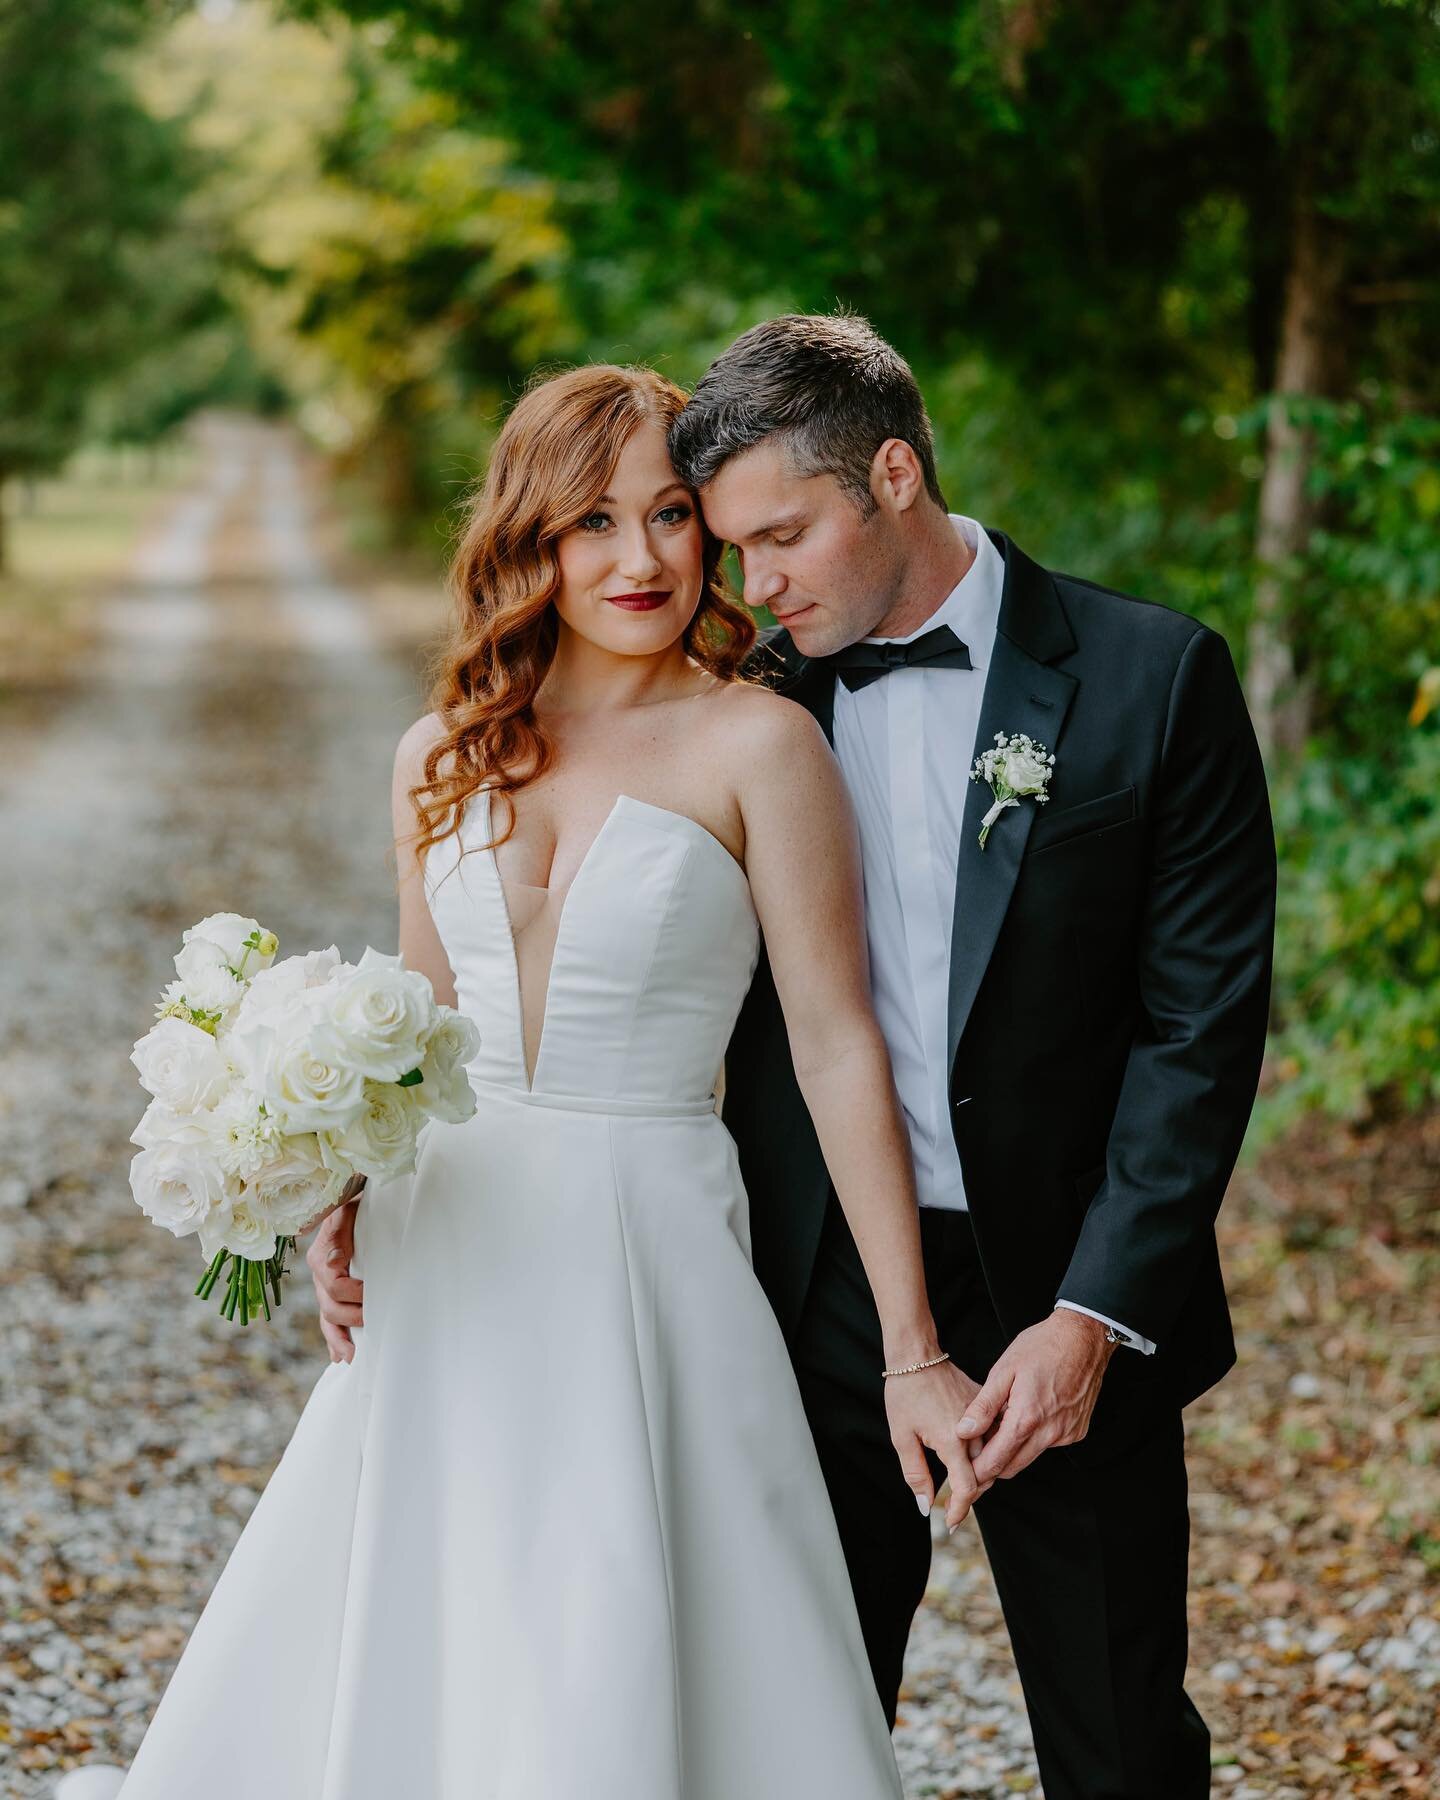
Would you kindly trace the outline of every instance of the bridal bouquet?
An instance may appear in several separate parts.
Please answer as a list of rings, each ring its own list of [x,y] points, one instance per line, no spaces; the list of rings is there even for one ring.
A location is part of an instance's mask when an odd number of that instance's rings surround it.
[[[130,1164],[131,1191],[145,1215],[177,1236],[198,1235],[208,1268],[194,1292],[208,1298],[228,1259],[231,1264],[221,1310],[227,1318],[270,1315],[269,1287],[278,1306],[286,1256],[299,1232],[337,1201],[356,1176],[386,1177],[415,1169],[419,1130],[430,1121],[461,1122],[475,1113],[476,1099],[463,1068],[479,1050],[478,1032],[468,1017],[436,1001],[427,977],[404,968],[401,958],[366,948],[358,964],[343,962],[335,946],[275,962],[278,939],[251,917],[219,912],[186,930],[151,1030],[134,1044],[131,1059],[152,1098],[130,1141],[143,1147]]]

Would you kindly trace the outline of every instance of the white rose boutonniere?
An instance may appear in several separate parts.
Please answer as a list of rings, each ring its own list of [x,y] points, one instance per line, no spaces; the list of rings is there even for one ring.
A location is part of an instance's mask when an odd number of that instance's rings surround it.
[[[986,780],[995,796],[995,803],[985,814],[979,836],[979,845],[983,851],[991,828],[1005,809],[1019,805],[1020,799],[1028,797],[1043,805],[1050,798],[1047,789],[1056,757],[1027,735],[996,733],[995,747],[978,757],[972,771],[972,780]]]

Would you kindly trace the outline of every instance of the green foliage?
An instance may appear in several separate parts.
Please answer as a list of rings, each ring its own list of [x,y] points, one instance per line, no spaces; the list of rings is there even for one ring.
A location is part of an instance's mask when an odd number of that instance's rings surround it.
[[[1298,219],[1317,226],[1323,376],[1293,409],[1305,432],[1311,529],[1279,580],[1296,663],[1313,696],[1314,745],[1297,770],[1275,772],[1284,887],[1276,1002],[1277,1116],[1314,1103],[1357,1115],[1381,1092],[1414,1103],[1434,1090],[1437,814],[1440,611],[1440,282],[1440,16],[1429,0],[901,0],[883,9],[801,0],[724,0],[698,7],[582,0],[244,0],[227,14],[175,7],[173,27],[135,57],[159,0],[15,0],[0,21],[0,464],[54,462],[89,418],[114,435],[148,436],[214,395],[291,404],[308,430],[371,483],[393,536],[432,524],[476,471],[501,412],[535,365],[590,357],[652,361],[684,382],[750,322],[779,311],[846,304],[864,312],[910,357],[929,400],[949,503],[1011,530],[1032,553],[1074,573],[1180,606],[1224,631],[1243,664],[1257,581],[1257,514]]]
[[[371,545],[417,533],[434,546],[433,517],[476,472],[496,419],[537,361],[580,351],[562,288],[567,243],[553,222],[552,183],[517,164],[509,146],[449,94],[419,85],[400,61],[383,56],[371,36],[331,19],[323,32],[250,4],[220,19],[192,15],[180,21],[150,58],[147,84],[155,101],[184,115],[215,169],[202,200],[205,229],[235,241],[227,292],[247,323],[255,360],[286,393],[305,428],[369,485],[378,529],[366,532]]]
[[[82,439],[100,385],[211,310],[213,296],[189,268],[177,285],[173,232],[195,170],[182,133],[151,115],[134,92],[128,61],[161,10],[136,0],[13,0],[0,14],[0,476],[55,468]]]
[[[1347,1118],[1367,1119],[1377,1098],[1413,1107],[1440,1095],[1440,733],[1432,722],[1396,736],[1392,755],[1363,760],[1317,755],[1277,797],[1277,834],[1283,847],[1273,1052],[1280,1083],[1265,1105],[1272,1128],[1313,1105]]]

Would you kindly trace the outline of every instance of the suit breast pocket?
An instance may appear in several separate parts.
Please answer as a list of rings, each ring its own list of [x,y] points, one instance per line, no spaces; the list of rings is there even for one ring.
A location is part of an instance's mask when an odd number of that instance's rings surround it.
[[[1055,811],[1048,806],[1041,809],[1032,826],[1026,849],[1027,860],[1048,850],[1134,822],[1137,818],[1135,789],[1133,785]]]

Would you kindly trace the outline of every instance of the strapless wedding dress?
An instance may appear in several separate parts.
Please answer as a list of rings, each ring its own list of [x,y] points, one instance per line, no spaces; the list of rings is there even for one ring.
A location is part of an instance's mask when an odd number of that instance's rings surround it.
[[[86,1769],[61,1779],[70,1800],[535,1800],[900,1800],[901,1782],[867,1660],[836,1526],[783,1338],[750,1263],[747,1203],[733,1142],[714,1106],[719,1064],[758,957],[759,928],[742,866],[693,818],[620,794],[554,914],[543,984],[524,979],[512,908],[489,837],[486,793],[425,860],[426,896],[483,1048],[469,1072],[479,1108],[463,1125],[427,1124],[415,1174],[370,1187],[357,1209],[354,1271],[366,1285],[354,1360],[326,1366],[188,1641],[128,1773]]]

